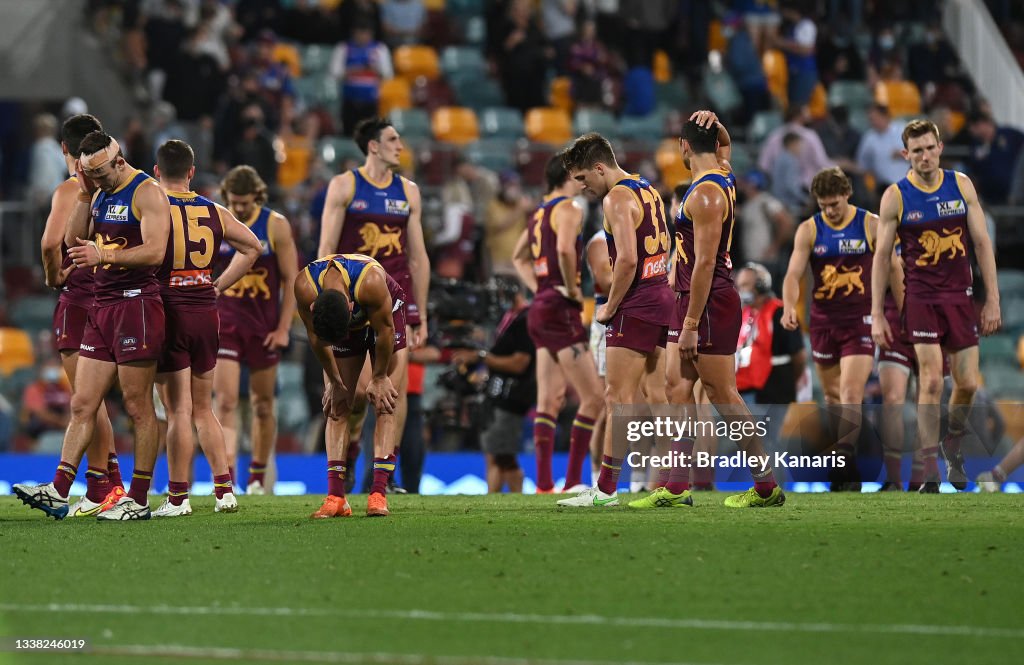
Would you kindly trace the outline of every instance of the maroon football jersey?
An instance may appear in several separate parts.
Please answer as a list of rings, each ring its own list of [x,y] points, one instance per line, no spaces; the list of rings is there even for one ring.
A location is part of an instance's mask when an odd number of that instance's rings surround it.
[[[571,199],[562,196],[553,198],[541,204],[528,223],[528,234],[535,275],[538,283],[537,295],[566,285],[558,260],[557,241],[559,232],[571,233],[576,229],[556,229],[553,224],[555,210],[562,203],[571,204]],[[581,279],[579,270],[582,262],[583,239],[577,235],[576,243],[577,257],[577,273],[569,278],[578,286]]]
[[[213,285],[212,271],[214,260],[224,237],[224,226],[218,210],[213,202],[193,192],[168,192],[171,216],[170,230],[164,262],[158,273],[161,287],[161,295],[165,304],[181,305],[211,306],[216,304],[216,295]]]

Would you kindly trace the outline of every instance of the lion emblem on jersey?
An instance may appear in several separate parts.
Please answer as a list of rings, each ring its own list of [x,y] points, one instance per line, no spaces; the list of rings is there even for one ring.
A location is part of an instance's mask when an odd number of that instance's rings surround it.
[[[839,268],[833,265],[827,265],[822,269],[821,276],[822,285],[816,291],[813,297],[817,300],[833,298],[838,290],[846,288],[843,296],[850,296],[855,289],[861,294],[865,294],[865,289],[861,276],[863,270],[861,265],[851,269]]]
[[[386,225],[382,228],[375,223],[367,223],[358,230],[364,244],[355,251],[364,253],[372,257],[382,256],[386,257],[403,253],[401,242],[401,232],[399,228]]]
[[[944,236],[933,230],[926,230],[920,235],[919,242],[924,252],[915,262],[916,266],[936,265],[943,254],[949,252],[948,260],[956,258],[958,252],[966,257],[966,249],[962,242],[962,228],[951,230],[943,228]]]
[[[684,248],[684,243],[683,238],[681,234],[676,234],[675,238],[676,252],[683,264],[688,264],[689,260]]]
[[[261,297],[265,300],[270,300],[271,296],[270,290],[267,282],[268,272],[266,268],[259,268],[249,272],[245,275],[237,282],[224,292],[224,295],[235,298],[257,298]]]
[[[117,237],[112,239],[108,236],[104,237],[101,233],[97,233],[95,237],[95,242],[97,246],[101,251],[106,249],[117,250],[125,248],[127,244],[127,239],[122,237]],[[102,269],[108,270],[112,267],[110,264],[104,264]],[[125,270],[125,268],[121,266],[120,270]]]

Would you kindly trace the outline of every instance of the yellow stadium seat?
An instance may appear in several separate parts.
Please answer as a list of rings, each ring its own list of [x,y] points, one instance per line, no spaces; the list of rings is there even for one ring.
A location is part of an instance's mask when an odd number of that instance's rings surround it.
[[[568,77],[555,77],[551,82],[549,92],[549,101],[552,106],[562,109],[568,113],[572,112],[574,106],[571,93],[571,79]]]
[[[767,49],[762,56],[762,66],[767,79],[770,92],[784,108],[788,106],[788,69],[785,56],[782,52],[776,49]]]
[[[472,109],[465,107],[439,107],[432,116],[432,130],[435,138],[444,142],[459,145],[464,145],[479,139],[479,128],[476,114]]]
[[[409,79],[415,79],[422,76],[429,80],[436,80],[440,74],[440,68],[438,54],[432,47],[419,45],[400,46],[394,53],[394,64],[397,74]]]
[[[284,63],[288,68],[290,76],[294,78],[300,77],[302,73],[301,58],[299,51],[294,45],[283,42],[277,42],[274,47],[271,56],[272,61]]]
[[[887,106],[892,117],[911,116],[920,115],[922,106],[920,92],[915,83],[908,81],[880,81],[876,87],[875,92],[875,101]]]
[[[692,174],[686,166],[680,153],[678,140],[669,138],[662,141],[655,154],[655,160],[661,175],[662,185],[667,188],[673,188],[677,185],[692,179]]]
[[[583,301],[582,322],[584,326],[588,328],[591,324],[596,307],[595,299],[591,296],[585,296]]]
[[[709,23],[708,45],[708,49],[723,52],[727,49],[728,41],[724,34],[722,21],[715,19]]]
[[[812,93],[809,103],[809,111],[812,118],[816,120],[825,118],[827,114],[827,94],[823,85],[819,81],[816,85]]]
[[[8,375],[20,369],[33,367],[35,363],[34,353],[31,338],[25,331],[17,328],[0,328],[0,374]]]
[[[963,112],[957,111],[950,111],[949,118],[949,128],[953,136],[957,135],[961,130],[965,124],[966,120],[966,116]]]
[[[526,135],[531,141],[555,145],[561,145],[569,141],[572,135],[572,122],[569,113],[562,108],[548,107],[541,107],[528,110],[524,122]]]
[[[383,81],[380,86],[379,95],[379,113],[383,116],[387,116],[395,109],[407,109],[412,107],[412,91],[410,83],[407,79],[400,77],[396,77],[391,79]]]
[[[1024,335],[1021,335],[1018,340],[1017,349],[1017,359],[1020,366],[1024,369]]]
[[[423,4],[427,11],[444,11],[446,7],[446,3],[445,0],[424,0]]]
[[[672,79],[672,67],[667,53],[663,50],[655,50],[653,64],[653,73],[655,81],[659,83],[669,83]]]

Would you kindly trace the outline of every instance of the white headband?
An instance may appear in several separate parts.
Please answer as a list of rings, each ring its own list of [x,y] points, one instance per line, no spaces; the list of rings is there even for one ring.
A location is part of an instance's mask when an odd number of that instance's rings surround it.
[[[111,138],[111,143],[103,149],[88,155],[83,154],[80,159],[80,163],[84,171],[98,168],[111,161],[118,156],[120,149],[116,139]]]

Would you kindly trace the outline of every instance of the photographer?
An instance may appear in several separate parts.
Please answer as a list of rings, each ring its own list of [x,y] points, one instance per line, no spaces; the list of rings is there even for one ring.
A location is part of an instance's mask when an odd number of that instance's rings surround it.
[[[528,303],[521,292],[517,290],[513,298],[512,305],[500,321],[495,331],[495,341],[489,351],[456,351],[453,355],[453,362],[468,365],[482,361],[490,372],[485,391],[491,414],[490,424],[482,434],[482,446],[486,455],[488,492],[500,492],[505,485],[510,492],[522,493],[523,473],[516,456],[520,451],[525,416],[536,400],[536,388],[534,376],[535,349],[527,330]]]

